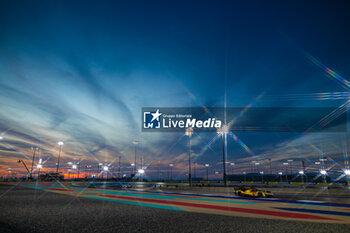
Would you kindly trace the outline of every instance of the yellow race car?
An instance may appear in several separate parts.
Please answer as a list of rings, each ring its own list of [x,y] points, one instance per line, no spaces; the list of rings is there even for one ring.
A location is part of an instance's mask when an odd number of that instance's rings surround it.
[[[240,188],[234,191],[234,192],[236,196],[245,197],[252,197],[265,198],[269,198],[274,197],[273,193],[269,191],[265,191],[256,189],[254,188],[250,188],[240,187]]]

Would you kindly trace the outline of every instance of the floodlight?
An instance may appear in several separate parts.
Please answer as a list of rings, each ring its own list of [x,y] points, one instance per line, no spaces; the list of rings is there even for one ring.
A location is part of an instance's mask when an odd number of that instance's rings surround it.
[[[222,127],[217,129],[217,133],[223,135],[223,134],[227,134],[229,131],[229,126],[227,125],[223,125]]]
[[[327,171],[326,170],[322,170],[319,172],[323,175],[326,175],[327,173]]]
[[[345,175],[350,176],[350,169],[345,169],[344,172]]]
[[[138,173],[143,174],[146,172],[142,169],[140,169],[139,168]]]
[[[193,128],[190,127],[186,129],[186,133],[185,134],[190,137],[191,137],[191,136],[193,133]]]

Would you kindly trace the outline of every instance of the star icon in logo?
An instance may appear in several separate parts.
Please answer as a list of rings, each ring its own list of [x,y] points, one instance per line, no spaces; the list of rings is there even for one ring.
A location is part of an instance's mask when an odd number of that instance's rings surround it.
[[[161,113],[159,113],[159,109],[157,109],[158,110],[154,113],[151,113],[153,117],[151,121],[152,122],[155,120],[159,121],[159,116],[163,114]]]

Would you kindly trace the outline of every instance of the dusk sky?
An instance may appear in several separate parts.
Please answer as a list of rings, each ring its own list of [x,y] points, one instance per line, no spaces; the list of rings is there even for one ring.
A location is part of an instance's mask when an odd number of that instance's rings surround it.
[[[134,157],[134,140],[139,141],[138,153],[143,156],[151,178],[159,162],[163,170],[167,169],[169,163],[174,163],[174,178],[183,178],[187,172],[188,138],[181,133],[141,133],[141,107],[224,107],[226,93],[227,107],[338,107],[348,101],[348,80],[350,76],[350,8],[347,1],[319,1],[307,4],[302,1],[210,1],[105,1],[76,1],[0,1],[0,133],[3,138],[0,142],[0,175],[5,175],[9,167],[24,172],[17,160],[22,159],[29,163],[32,155],[31,147],[41,147],[39,154],[46,162],[46,169],[53,170],[57,159],[58,141],[64,141],[62,163],[81,160],[83,165],[94,164],[106,161],[116,167],[118,156],[122,156],[123,169],[127,172]],[[236,172],[249,171],[252,159],[259,161],[267,167],[266,160],[271,158],[276,168],[288,159],[293,159],[296,166],[300,166],[302,160],[306,160],[308,166],[320,157],[323,149],[326,156],[332,157],[339,169],[344,166],[343,157],[346,133],[312,133],[308,134],[292,133],[237,132],[238,141],[228,137],[227,160],[236,163]],[[204,164],[209,163],[213,172],[222,170],[222,141],[215,141],[210,147],[205,147],[216,134],[212,133],[195,133],[192,138],[192,151],[194,160],[203,171]]]

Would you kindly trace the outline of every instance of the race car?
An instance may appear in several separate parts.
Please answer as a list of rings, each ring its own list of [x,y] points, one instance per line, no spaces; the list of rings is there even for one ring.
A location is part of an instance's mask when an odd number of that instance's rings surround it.
[[[269,198],[270,198],[274,196],[272,192],[268,191],[259,190],[255,188],[250,188],[240,187],[240,188],[234,191],[234,192],[236,196],[247,197],[257,197],[264,198],[262,197]]]

